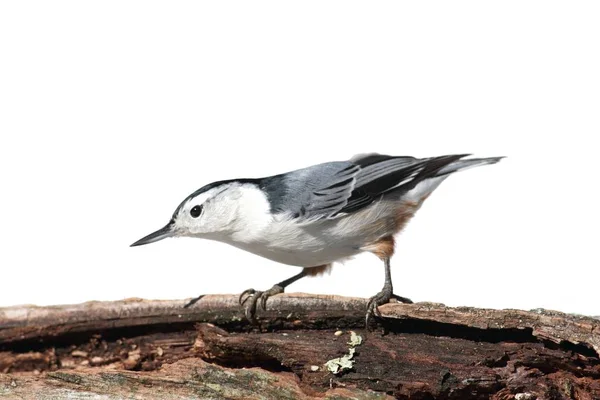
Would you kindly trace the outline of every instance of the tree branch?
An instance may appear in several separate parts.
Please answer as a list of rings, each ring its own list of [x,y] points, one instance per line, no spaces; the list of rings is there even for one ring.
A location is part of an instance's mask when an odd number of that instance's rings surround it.
[[[0,309],[0,384],[0,395],[29,397],[34,393],[54,398],[89,398],[91,392],[119,398],[134,390],[142,398],[176,398],[321,398],[325,396],[340,398],[462,399],[600,399],[600,320],[548,311],[492,310],[469,308],[452,308],[430,303],[406,304],[393,303],[381,306],[380,327],[372,332],[364,331],[365,299],[283,293],[268,300],[268,311],[259,313],[258,325],[251,325],[244,319],[235,295],[207,295],[190,308],[181,308],[186,301],[156,301],[133,299],[115,302],[91,302],[78,305],[45,307],[23,306]],[[350,329],[360,335],[364,342],[355,346],[351,369],[334,374],[325,367],[326,362],[349,354]]]

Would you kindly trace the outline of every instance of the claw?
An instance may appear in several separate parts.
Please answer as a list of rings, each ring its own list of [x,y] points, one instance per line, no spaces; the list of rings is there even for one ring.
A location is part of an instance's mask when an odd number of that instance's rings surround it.
[[[370,298],[368,303],[367,306],[367,312],[365,318],[365,325],[368,330],[370,320],[373,315],[377,316],[375,317],[380,317],[381,315],[380,311],[378,309],[378,305],[383,304],[383,303],[378,304],[378,296],[380,293],[379,294]]]
[[[260,297],[261,307],[264,310],[262,311],[266,311],[266,302],[269,296],[268,293],[262,293]]]
[[[264,299],[264,292],[253,289],[248,289],[241,293],[239,297],[239,301],[240,305],[244,307],[244,313],[247,319],[253,323],[256,319],[256,314],[257,304],[260,299],[261,305],[264,310],[265,306],[266,299]]]
[[[239,304],[243,306],[246,301],[251,297],[255,295],[256,295],[257,291],[253,289],[247,289],[241,293],[238,300]],[[244,296],[247,296],[245,299]]]
[[[391,297],[392,298],[396,299],[398,302],[406,304],[413,304],[413,302],[411,299],[394,294],[392,294]]]
[[[249,299],[252,299],[245,308],[245,314],[247,319],[254,322],[256,315],[256,311],[258,302],[260,301],[260,307],[266,311],[266,305],[268,298],[274,295],[279,294],[284,292],[284,288],[279,285],[274,285],[272,288],[266,291],[259,291],[252,289],[248,289],[243,292],[238,299],[239,303],[243,306],[247,303]]]
[[[245,315],[248,320],[252,322],[256,321],[256,307],[258,298],[256,294],[253,296],[249,296],[246,300],[251,297],[252,297],[252,299],[249,304],[245,308]]]
[[[388,303],[391,298],[393,298],[400,302],[408,304],[413,304],[412,300],[398,295],[393,294],[390,287],[384,287],[381,291],[374,296],[370,298],[367,304],[367,312],[365,318],[365,325],[368,330],[370,320],[373,315],[377,317],[381,317],[381,313],[378,308],[378,306]]]

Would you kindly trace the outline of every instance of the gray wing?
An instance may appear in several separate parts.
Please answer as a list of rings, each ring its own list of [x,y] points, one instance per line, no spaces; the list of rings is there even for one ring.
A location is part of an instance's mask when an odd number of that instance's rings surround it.
[[[267,193],[274,212],[286,212],[297,218],[308,218],[312,219],[333,218],[364,208],[378,199],[384,194],[392,191],[409,190],[422,180],[434,176],[443,167],[459,159],[465,155],[446,156],[423,159],[418,159],[411,157],[397,157],[374,154],[355,157],[349,161],[325,163],[273,177],[264,179],[261,186]]]
[[[360,167],[351,162],[332,162],[321,164],[269,178],[265,178],[261,187],[267,193],[273,212],[284,212],[289,213],[295,218],[315,218],[330,217],[340,212],[342,208],[346,206],[353,190]]]

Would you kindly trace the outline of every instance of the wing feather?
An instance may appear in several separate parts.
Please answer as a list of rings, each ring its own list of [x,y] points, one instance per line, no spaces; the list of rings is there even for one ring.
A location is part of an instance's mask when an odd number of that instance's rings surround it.
[[[317,165],[276,177],[278,182],[265,183],[267,188],[274,185],[273,193],[277,192],[270,200],[276,211],[291,213],[292,217],[310,219],[333,218],[364,208],[391,191],[409,191],[420,181],[435,176],[443,167],[467,155],[455,155],[421,159],[410,157],[397,157],[375,154],[369,154],[362,156],[357,156],[346,162],[334,162]],[[281,184],[285,186],[284,190],[279,189]]]

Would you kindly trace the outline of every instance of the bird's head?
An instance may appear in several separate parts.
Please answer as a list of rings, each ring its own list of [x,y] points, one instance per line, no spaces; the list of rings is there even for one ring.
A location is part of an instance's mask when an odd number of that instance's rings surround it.
[[[167,225],[135,242],[130,246],[137,246],[152,243],[169,237],[184,236],[197,237],[211,239],[217,239],[228,234],[235,226],[235,221],[238,214],[239,202],[241,194],[240,185],[234,182],[217,182],[205,186],[188,196],[176,209],[171,219]]]

